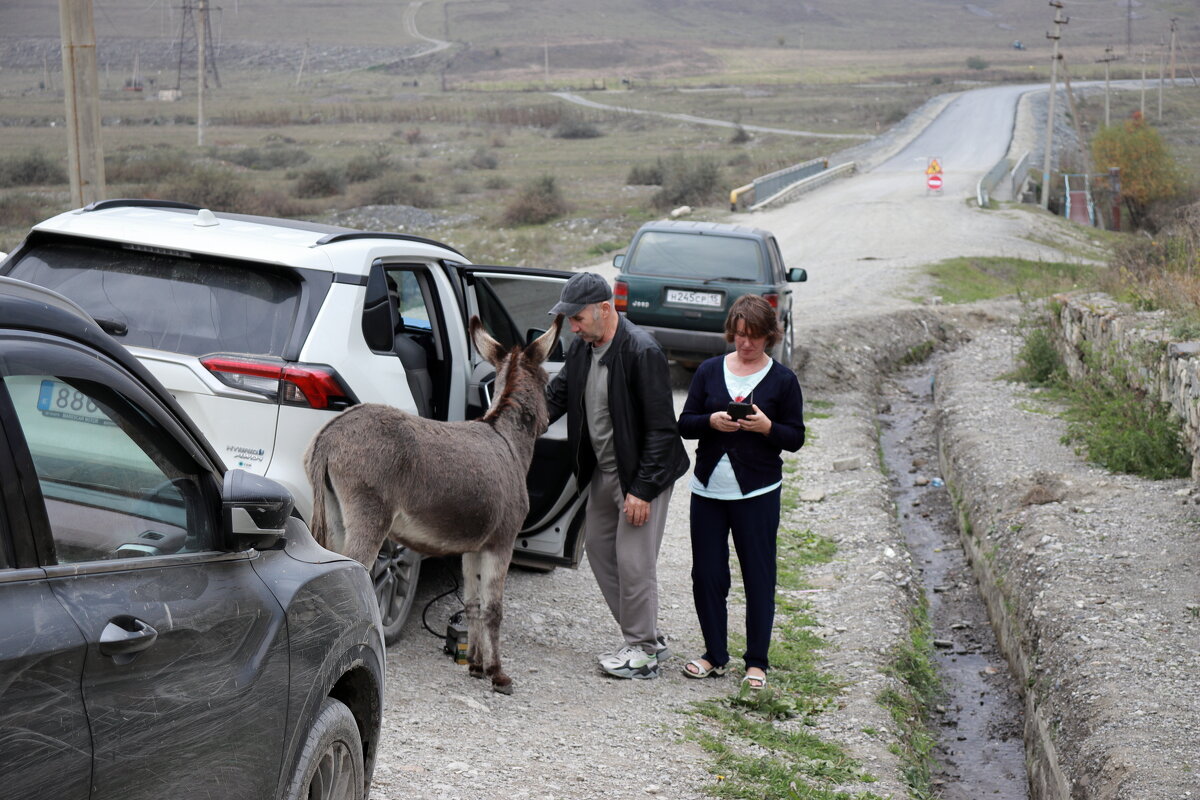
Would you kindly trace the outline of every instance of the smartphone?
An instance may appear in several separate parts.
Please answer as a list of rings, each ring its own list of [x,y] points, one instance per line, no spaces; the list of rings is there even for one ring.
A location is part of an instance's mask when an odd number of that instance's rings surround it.
[[[744,402],[738,402],[730,402],[727,408],[727,412],[732,419],[737,420],[743,419],[754,412],[752,404]]]

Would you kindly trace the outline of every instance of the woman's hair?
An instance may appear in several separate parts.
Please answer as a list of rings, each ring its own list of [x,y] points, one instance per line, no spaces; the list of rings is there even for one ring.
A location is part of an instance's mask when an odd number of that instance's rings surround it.
[[[765,347],[769,350],[782,339],[783,332],[773,307],[762,296],[746,294],[734,301],[728,313],[724,327],[725,338],[729,343],[734,340],[739,321],[743,322],[745,333],[754,338],[766,337]]]

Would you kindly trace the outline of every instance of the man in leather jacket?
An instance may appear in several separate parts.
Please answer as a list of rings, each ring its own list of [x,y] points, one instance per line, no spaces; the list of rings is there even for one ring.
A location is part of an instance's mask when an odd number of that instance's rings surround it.
[[[657,627],[658,603],[656,564],[674,482],[688,470],[689,462],[677,429],[666,357],[653,337],[617,313],[608,283],[596,273],[577,273],[565,284],[560,301],[549,313],[565,313],[576,336],[567,352],[562,370],[551,380],[546,390],[550,422],[566,413],[574,470],[580,484],[590,484],[585,524],[585,543],[588,559],[602,593],[623,634],[624,644],[618,651],[600,656],[600,668],[621,678],[653,678],[658,676],[658,662],[670,654]]]

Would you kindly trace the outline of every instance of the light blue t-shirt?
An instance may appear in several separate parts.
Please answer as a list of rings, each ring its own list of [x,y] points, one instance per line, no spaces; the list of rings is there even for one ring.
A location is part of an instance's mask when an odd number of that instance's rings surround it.
[[[780,486],[781,481],[745,494],[741,491],[728,455],[723,455],[710,476],[707,485],[701,483],[693,473],[690,489],[695,494],[712,499],[727,500],[737,500],[750,498],[767,493]],[[723,358],[723,371],[727,390],[731,398],[737,401],[752,402],[752,392],[773,366],[773,360],[769,360],[766,366],[751,375],[743,376],[734,375],[729,368],[727,360]]]

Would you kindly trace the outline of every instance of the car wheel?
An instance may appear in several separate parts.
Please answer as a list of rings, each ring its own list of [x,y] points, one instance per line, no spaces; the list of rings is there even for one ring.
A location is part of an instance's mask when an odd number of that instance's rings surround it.
[[[289,800],[362,800],[365,794],[365,781],[364,756],[359,728],[349,708],[337,699],[326,698],[305,740],[287,796]]]
[[[380,549],[375,565],[371,572],[384,631],[385,643],[389,646],[398,641],[411,610],[416,593],[421,564],[421,555],[406,547],[387,540]]]

